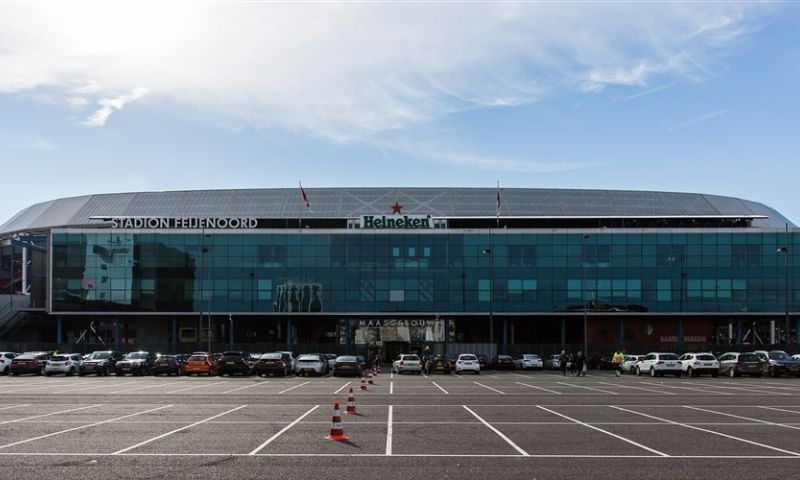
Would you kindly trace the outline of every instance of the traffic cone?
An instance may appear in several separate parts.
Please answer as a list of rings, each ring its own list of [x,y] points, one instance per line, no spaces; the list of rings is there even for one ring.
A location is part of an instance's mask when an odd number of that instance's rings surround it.
[[[367,386],[366,381],[364,377],[362,377],[360,387],[361,391],[367,391]]]
[[[371,373],[369,373],[368,378],[368,384],[370,385],[374,385],[373,378],[373,374]]]
[[[340,441],[346,440],[349,438],[344,434],[340,410],[339,402],[335,400],[334,406],[331,430],[330,431],[329,435],[324,438],[331,440]]]
[[[379,376],[379,367],[377,366],[375,366],[373,370],[374,370],[374,376],[377,377]]]
[[[346,410],[346,414],[353,414],[357,415],[357,412],[355,403],[354,392],[352,387],[350,387],[347,402]]]

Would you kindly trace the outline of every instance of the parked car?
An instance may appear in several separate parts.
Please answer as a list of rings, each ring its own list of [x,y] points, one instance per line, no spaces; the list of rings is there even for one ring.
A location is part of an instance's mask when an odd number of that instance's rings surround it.
[[[398,375],[404,372],[409,372],[418,374],[422,374],[422,365],[420,357],[415,354],[399,354],[393,362],[392,365],[392,372],[398,374]]]
[[[555,370],[560,369],[560,354],[552,354],[547,358],[545,362],[544,367],[548,369]]]
[[[288,358],[288,354],[283,354],[279,352],[275,352],[271,353],[265,353],[256,361],[255,368],[255,374],[260,377],[275,375],[279,375],[285,377],[292,371],[291,366],[291,362]]]
[[[77,375],[79,373],[83,360],[82,355],[78,354],[58,354],[60,355],[55,355],[45,362],[45,376],[50,376],[56,374],[63,374],[67,376]]]
[[[470,371],[476,374],[480,374],[480,365],[479,360],[477,356],[473,354],[460,354],[456,360],[455,371],[456,374],[459,374],[463,372]]]
[[[78,375],[83,376],[89,374],[95,374],[98,376],[106,376],[115,371],[115,364],[123,358],[123,353],[116,351],[96,351],[85,356]]]
[[[10,367],[12,360],[20,354],[13,352],[0,352],[0,375],[8,375],[10,372]]]
[[[515,368],[523,370],[531,369],[536,370],[541,370],[544,368],[544,364],[542,360],[538,355],[532,354],[523,354],[515,359],[514,362]]]
[[[25,352],[17,356],[12,360],[10,368],[10,373],[15,376],[26,373],[33,373],[39,375],[44,375],[46,362],[52,357],[49,352],[40,352]]]
[[[613,354],[608,355],[604,354],[600,354],[590,357],[587,364],[587,368],[591,369],[606,370],[612,370],[615,368],[612,360],[613,358]]]
[[[514,370],[515,367],[514,360],[511,356],[507,355],[498,355],[492,362],[496,370]]]
[[[488,359],[485,355],[479,354],[475,356],[477,356],[480,367],[483,370],[489,369],[491,365]]]
[[[223,353],[218,362],[218,376],[240,374],[244,376],[249,376],[252,372],[252,362],[248,353],[241,351],[228,351]]]
[[[336,354],[332,353],[328,353],[324,355],[327,361],[329,369],[333,369],[334,366],[336,361],[339,356]]]
[[[356,357],[358,361],[362,368],[362,370],[366,370],[367,368],[367,364],[366,357],[362,355],[356,355]]]
[[[635,375],[635,369],[637,362],[644,356],[629,355],[625,355],[624,360],[621,367],[623,372],[627,372]]]
[[[219,367],[218,363],[212,356],[204,352],[194,352],[187,360],[184,368],[184,372],[186,376],[194,374],[197,375],[204,374],[210,376],[217,375]]]
[[[165,374],[169,375],[174,374],[182,377],[185,366],[183,359],[177,355],[159,355],[155,360],[151,372],[154,375],[158,375]]]
[[[433,355],[426,360],[424,368],[427,375],[434,373],[441,373],[450,374],[452,371],[450,360],[447,355],[440,355],[436,354],[438,355]]]
[[[800,378],[800,361],[795,360],[788,355],[785,351],[777,350],[766,351],[760,350],[753,352],[762,359],[763,367],[763,373],[772,377],[778,377],[784,374],[789,375],[794,375]]]
[[[636,375],[640,375],[643,373],[648,374],[652,377],[659,376],[663,376],[666,374],[672,374],[679,378],[682,373],[681,363],[676,354],[672,353],[653,352],[646,355],[637,362],[635,369]]]
[[[682,372],[686,373],[688,377],[694,377],[705,373],[709,374],[713,377],[718,377],[720,369],[720,364],[716,357],[710,353],[686,353],[680,357]]]
[[[338,356],[333,365],[333,377],[344,376],[355,376],[360,377],[362,374],[362,369],[360,364],[355,356]]]
[[[295,373],[298,375],[303,376],[315,374],[315,375],[324,376],[327,372],[327,360],[321,354],[305,354],[298,357],[296,364]]]
[[[753,352],[740,353],[738,352],[728,352],[719,356],[718,360],[720,364],[720,373],[728,376],[732,378],[742,375],[748,375],[754,377],[761,377],[763,374],[763,365],[761,359]]]
[[[294,354],[294,352],[290,351],[280,351],[277,353],[285,354],[289,356],[291,364],[291,368],[293,372],[294,371],[296,366],[296,360],[297,360]]]
[[[140,376],[149,374],[153,366],[155,359],[155,354],[144,351],[130,352],[121,360],[115,365],[115,376],[123,376],[127,374],[131,374]]]

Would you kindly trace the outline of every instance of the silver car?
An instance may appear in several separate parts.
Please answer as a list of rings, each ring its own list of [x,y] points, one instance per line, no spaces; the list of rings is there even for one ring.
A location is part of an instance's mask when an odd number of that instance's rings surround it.
[[[321,376],[326,374],[328,370],[327,365],[327,359],[323,360],[323,356],[316,355],[300,355],[296,361],[295,374],[299,376],[314,374]]]
[[[70,376],[78,374],[83,364],[83,357],[79,354],[60,354],[52,357],[46,362],[45,369],[45,375],[50,376],[54,374],[64,374]]]
[[[419,356],[415,354],[399,354],[392,364],[392,372],[398,374],[405,372],[409,372],[418,374],[422,374],[422,364]]]

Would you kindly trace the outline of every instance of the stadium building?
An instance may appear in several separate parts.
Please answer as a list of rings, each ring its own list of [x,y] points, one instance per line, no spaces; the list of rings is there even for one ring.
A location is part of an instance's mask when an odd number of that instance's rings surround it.
[[[19,350],[41,347],[83,351],[106,347],[184,352],[211,347],[215,351],[227,349],[355,352],[379,348],[387,358],[396,352],[425,348],[456,353],[467,349],[487,353],[551,353],[564,347],[601,354],[621,346],[631,352],[651,350],[724,350],[774,344],[795,352],[800,334],[799,229],[777,211],[754,201],[703,194],[632,191],[466,188],[327,188],[149,192],[93,195],[49,201],[28,207],[0,226],[0,348]]]

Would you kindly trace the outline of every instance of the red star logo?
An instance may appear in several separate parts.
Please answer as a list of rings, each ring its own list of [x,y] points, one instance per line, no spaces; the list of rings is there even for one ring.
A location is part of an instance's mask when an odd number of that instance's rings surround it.
[[[392,210],[392,214],[401,214],[402,205],[399,204],[399,202],[396,202],[395,204],[391,206]]]

